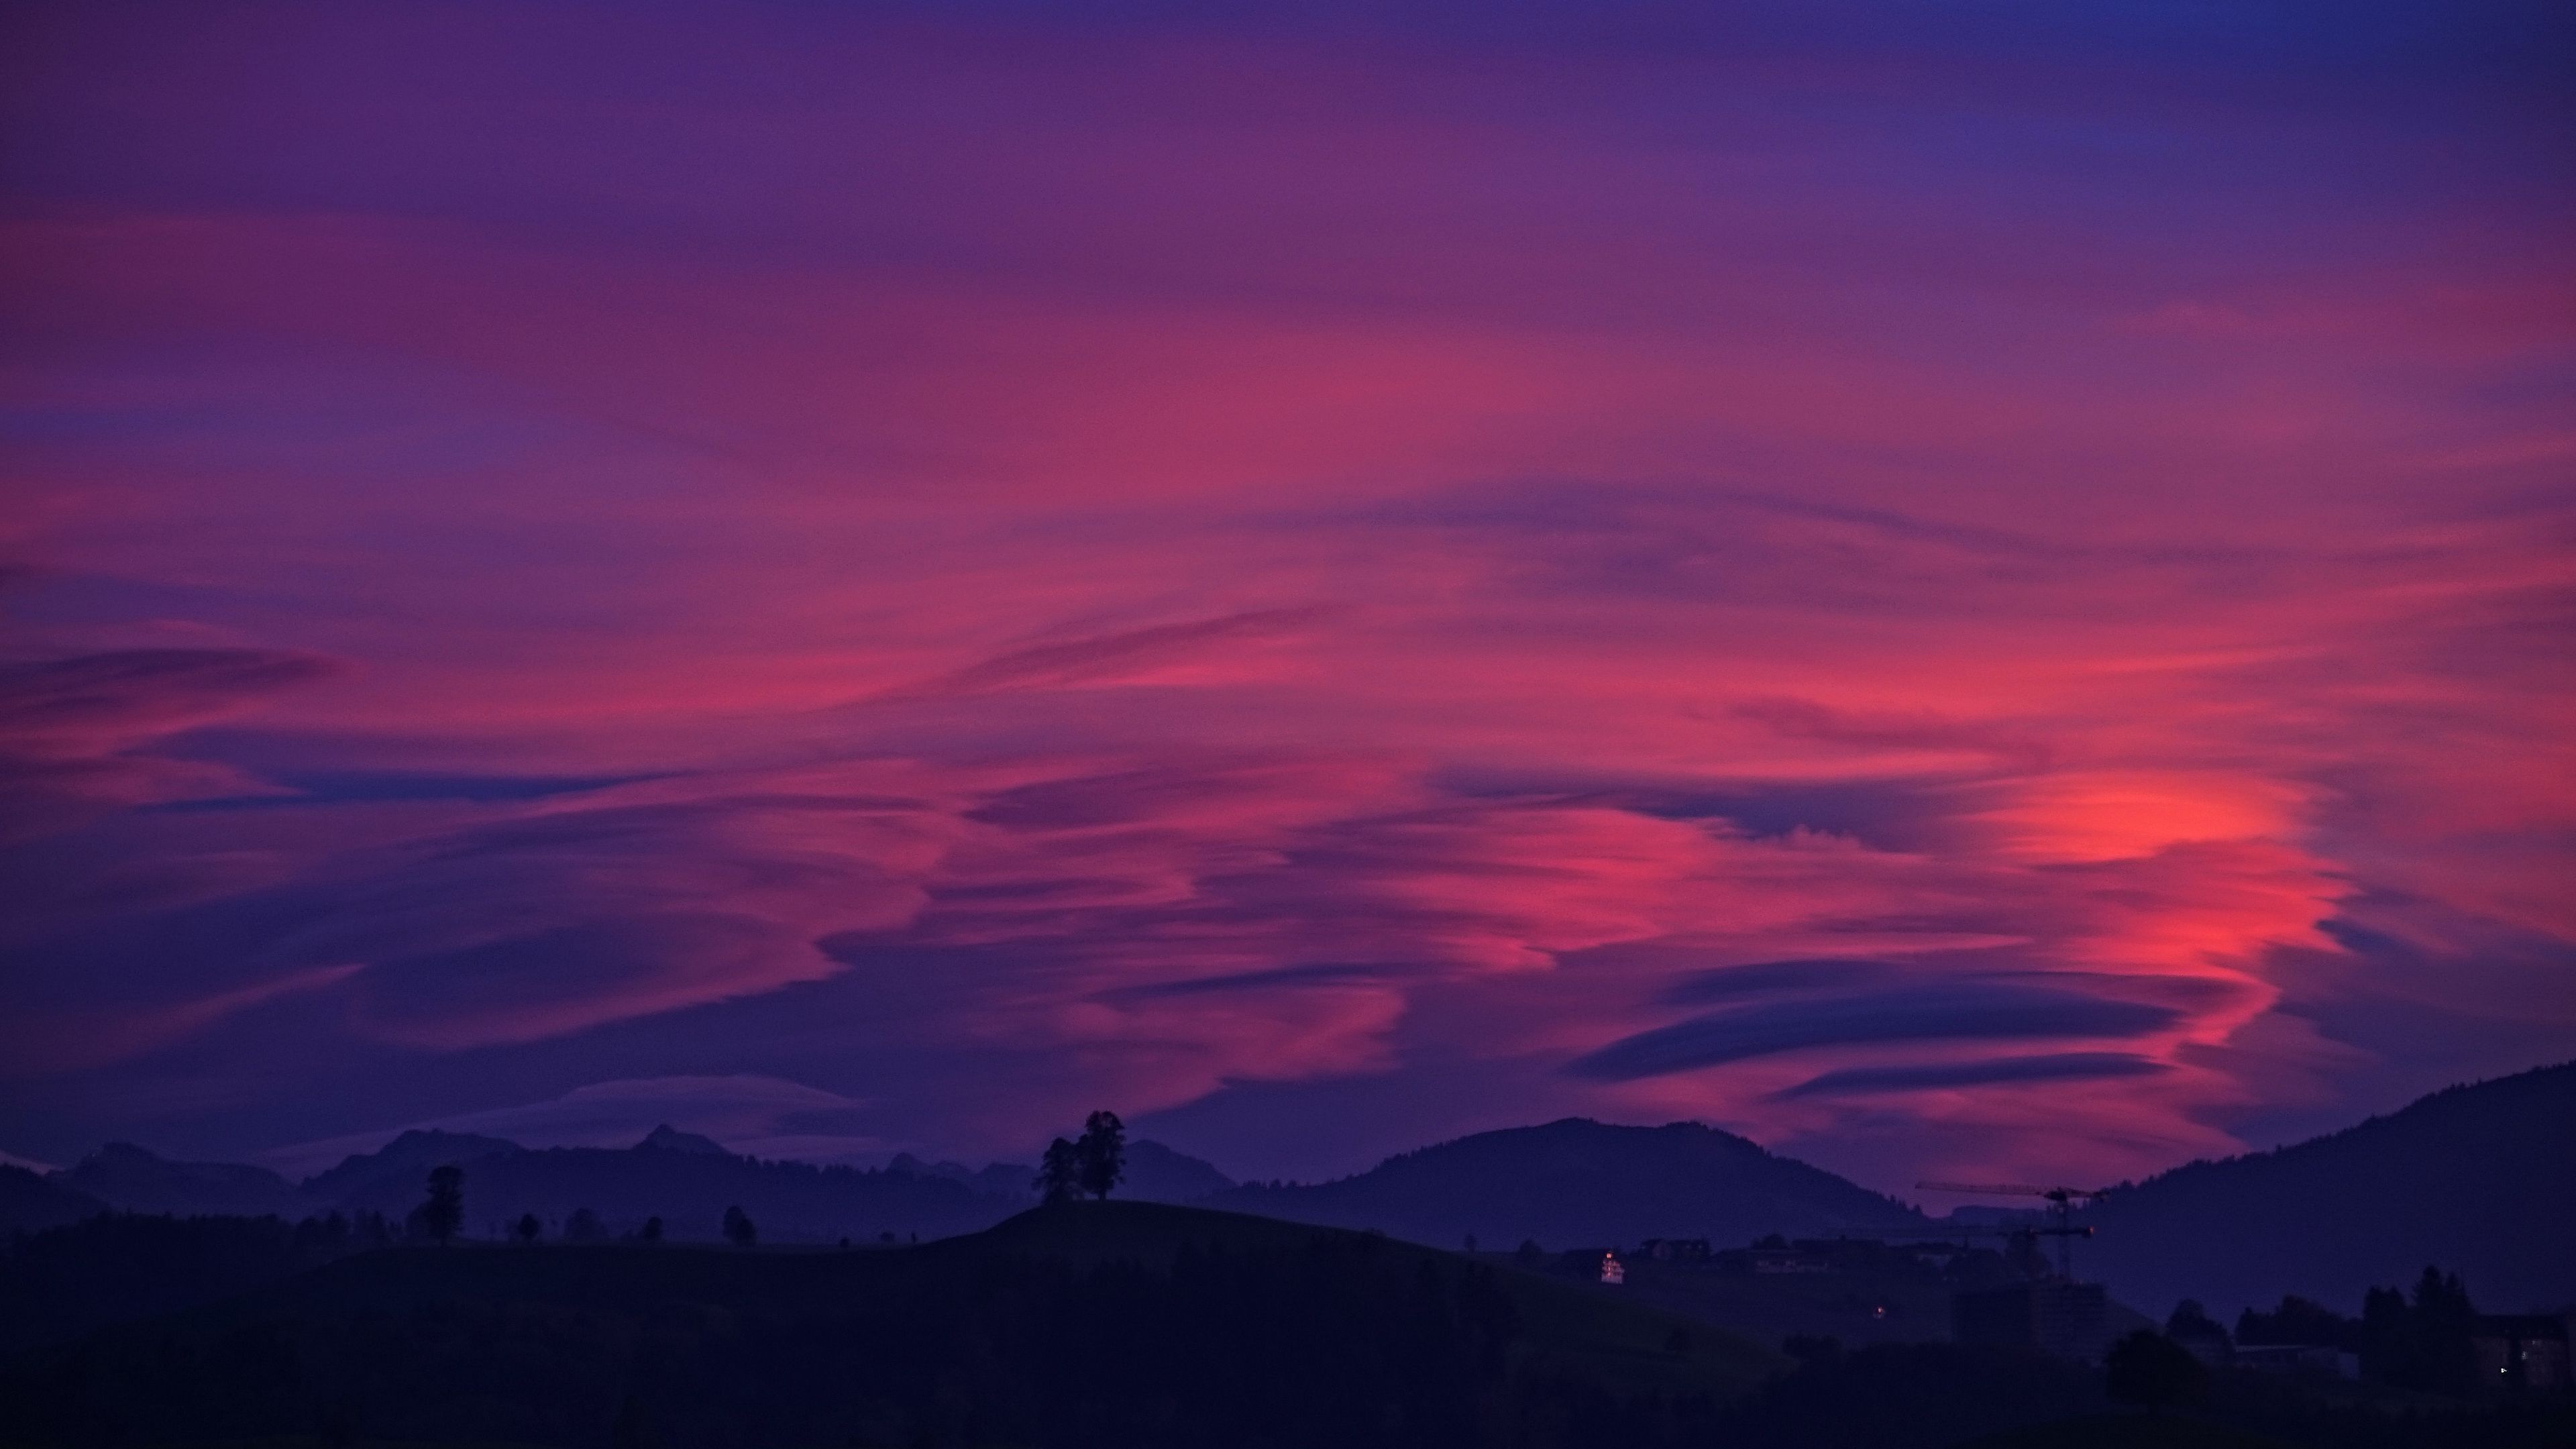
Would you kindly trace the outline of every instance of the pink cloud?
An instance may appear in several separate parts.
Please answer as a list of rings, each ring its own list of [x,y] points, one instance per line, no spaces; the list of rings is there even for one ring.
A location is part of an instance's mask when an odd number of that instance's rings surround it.
[[[619,1080],[754,1074],[916,1117],[850,1132],[1017,1151],[1014,1123],[1074,1092],[1210,1122],[1259,1089],[1383,1080],[1422,1104],[1421,1133],[1493,1124],[1412,1073],[1485,1081],[1515,1110],[1710,1117],[1889,1180],[1915,1166],[2126,1173],[2231,1144],[2231,1122],[2369,1087],[2395,1048],[2372,1011],[2473,960],[2522,988],[2460,1009],[2576,1042],[2565,878],[2576,803],[2561,368],[2570,322],[2547,213],[2485,172],[2418,194],[2349,95],[2312,96],[2328,124],[2193,69],[2051,47],[1918,64],[1787,35],[1659,55],[1586,42],[1551,60],[1478,38],[1476,67],[1257,34],[1163,33],[1125,43],[919,22],[641,20],[559,76],[529,61],[562,18],[284,10],[259,47],[219,17],[127,33],[53,16],[26,174],[0,235],[14,475],[29,640],[0,669],[0,777],[20,887],[0,1001],[52,1040],[28,1120],[62,1138],[111,1116],[118,1074],[293,1039],[422,1065],[481,1051],[566,1089],[608,1043],[687,1040],[694,1067],[619,1067]],[[1674,995],[1707,976],[1817,959],[1870,963],[1754,1020]],[[1569,1066],[1630,1040],[1699,1043],[1651,1074],[1586,1076]],[[239,1124],[294,1117],[288,1089],[245,1069]],[[473,95],[520,143],[446,125]],[[782,1005],[840,1054],[779,1041]],[[1921,1034],[1866,1007],[1916,1002]]]

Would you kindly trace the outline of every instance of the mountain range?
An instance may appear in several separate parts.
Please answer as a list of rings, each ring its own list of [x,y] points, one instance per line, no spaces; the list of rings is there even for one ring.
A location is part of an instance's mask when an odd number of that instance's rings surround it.
[[[901,1155],[878,1170],[759,1159],[665,1124],[628,1149],[530,1148],[502,1137],[416,1129],[296,1183],[261,1166],[169,1160],[131,1143],[111,1143],[67,1169],[43,1174],[0,1166],[0,1230],[36,1230],[108,1211],[185,1216],[276,1216],[290,1221],[331,1213],[380,1213],[397,1222],[421,1200],[428,1172],[451,1164],[466,1172],[467,1234],[497,1237],[526,1213],[555,1231],[583,1207],[597,1213],[610,1233],[631,1232],[655,1216],[671,1238],[715,1240],[726,1208],[740,1206],[773,1242],[940,1238],[987,1228],[1035,1202],[1033,1167],[996,1163],[981,1169]],[[1235,1185],[1211,1165],[1150,1140],[1130,1143],[1123,1197],[1173,1204],[1201,1199]]]
[[[2116,1297],[2157,1314],[2187,1295],[2225,1316],[2294,1293],[2351,1311],[2367,1287],[2409,1281],[2428,1263],[2461,1273],[2480,1307],[2504,1312],[2576,1303],[2576,1238],[2562,1232],[2576,1177],[2576,1062],[2439,1092],[2389,1116],[2295,1146],[2181,1167],[2110,1191],[2084,1217],[2097,1235],[2078,1249],[2078,1272],[2108,1283]],[[430,1168],[453,1163],[466,1172],[466,1232],[489,1237],[531,1212],[553,1233],[583,1207],[623,1234],[656,1215],[672,1238],[715,1239],[725,1208],[741,1205],[769,1242],[932,1239],[987,1229],[1032,1203],[1032,1169],[1007,1163],[978,1168],[905,1156],[873,1169],[758,1160],[665,1125],[631,1148],[528,1148],[502,1138],[416,1130],[298,1183],[252,1165],[175,1162],[122,1143],[49,1175],[0,1166],[0,1230],[39,1228],[101,1212],[301,1216],[375,1211],[397,1221],[419,1201]],[[1629,1248],[1648,1238],[1706,1238],[1721,1248],[1764,1236],[1936,1236],[1959,1225],[1723,1131],[1688,1122],[1651,1127],[1568,1120],[1477,1134],[1396,1156],[1354,1176],[1320,1184],[1234,1183],[1210,1164],[1149,1140],[1131,1143],[1124,1196],[1387,1234],[1434,1246]]]
[[[2412,1282],[2428,1264],[2459,1273],[2478,1307],[2489,1312],[2553,1311],[2576,1303],[2576,1114],[2576,1061],[2434,1093],[2390,1115],[2278,1150],[2189,1164],[2111,1192],[2082,1218],[2098,1235],[2079,1249],[2079,1271],[2105,1280],[2128,1302],[2160,1308],[2188,1295],[2230,1320],[2241,1306],[2270,1307],[2285,1292],[2352,1311],[2368,1287]]]

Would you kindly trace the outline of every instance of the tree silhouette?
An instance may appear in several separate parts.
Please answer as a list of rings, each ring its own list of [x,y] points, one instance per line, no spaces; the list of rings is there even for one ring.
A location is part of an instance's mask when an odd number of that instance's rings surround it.
[[[462,1169],[449,1165],[435,1168],[428,1175],[426,1200],[411,1212],[409,1223],[415,1232],[445,1246],[463,1223]]]
[[[2427,1266],[2415,1286],[2411,1306],[2406,1294],[2395,1288],[2373,1288],[2365,1295],[2362,1326],[2362,1367],[2368,1376],[2397,1386],[2447,1394],[2465,1394],[2474,1387],[2476,1376],[2472,1336],[2476,1314],[2470,1299],[2458,1276]]]
[[[753,1247],[756,1242],[756,1228],[750,1217],[738,1206],[728,1206],[723,1216],[722,1229],[724,1237],[735,1246],[743,1248]]]
[[[1092,1112],[1087,1119],[1084,1132],[1075,1147],[1079,1163],[1079,1180],[1082,1190],[1103,1201],[1124,1178],[1124,1125],[1114,1113],[1102,1110]]]
[[[659,1244],[664,1238],[664,1224],[661,1216],[655,1215],[648,1217],[639,1229],[637,1235],[639,1240],[647,1244]]]
[[[1062,1137],[1056,1137],[1044,1152],[1040,1171],[1034,1185],[1040,1191],[1043,1201],[1050,1204],[1070,1201],[1080,1196],[1082,1189],[1082,1165],[1080,1151],[1074,1143]]]
[[[517,1221],[513,1233],[522,1244],[534,1244],[540,1237],[542,1230],[540,1220],[532,1213],[526,1213]]]
[[[2277,1309],[2267,1313],[2248,1308],[2240,1312],[2235,1335],[2238,1343],[2260,1345],[2325,1345],[2357,1353],[2363,1344],[2361,1323],[2297,1295],[2284,1295]]]
[[[2207,1371],[2198,1358],[2173,1340],[2151,1330],[2137,1330],[2113,1345],[2105,1360],[2107,1393],[2113,1400],[2143,1406],[2153,1413],[2196,1399],[2206,1387]]]
[[[2196,1299],[2181,1299],[2168,1318],[2164,1333],[2177,1340],[2191,1336],[2222,1336],[2226,1330],[2208,1315],[2203,1305]]]

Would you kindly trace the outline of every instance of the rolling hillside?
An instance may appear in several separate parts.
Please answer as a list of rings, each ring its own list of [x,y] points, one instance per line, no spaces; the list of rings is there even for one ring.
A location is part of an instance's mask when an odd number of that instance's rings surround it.
[[[1488,1249],[1534,1240],[1550,1249],[1633,1245],[1648,1237],[1706,1237],[1721,1246],[1742,1244],[1768,1233],[1822,1236],[1921,1232],[1927,1223],[1915,1210],[1818,1168],[1774,1154],[1743,1138],[1691,1122],[1642,1128],[1568,1118],[1551,1124],[1483,1133],[1403,1154],[1351,1178],[1310,1186],[1242,1186],[1206,1199],[1209,1205],[1305,1222],[1381,1230],[1413,1241],[1453,1247],[1471,1233]]]
[[[522,1215],[534,1213],[551,1233],[579,1208],[591,1208],[616,1234],[659,1216],[671,1238],[716,1241],[725,1208],[741,1205],[772,1241],[827,1243],[892,1234],[906,1241],[982,1230],[1035,1203],[1033,1167],[996,1163],[979,1170],[901,1156],[883,1170],[761,1160],[737,1155],[712,1139],[662,1126],[629,1149],[573,1148],[531,1149],[498,1137],[416,1129],[296,1184],[255,1165],[176,1162],[129,1144],[111,1144],[67,1170],[41,1175],[22,1169],[0,1169],[0,1230],[50,1227],[102,1210],[183,1216],[275,1216],[291,1221],[328,1212],[380,1212],[397,1224],[421,1200],[428,1171],[446,1164],[465,1169],[468,1236],[499,1236]],[[1157,1143],[1131,1142],[1123,1198],[1188,1202],[1232,1186],[1214,1167]]]
[[[2576,1234],[2570,1234],[2570,1202],[2576,1202],[2576,1062],[2436,1092],[2391,1115],[2278,1150],[2180,1167],[2114,1193],[2087,1216],[2100,1235],[2084,1249],[2087,1272],[2101,1276],[2119,1297],[2159,1314],[2187,1295],[2229,1318],[2243,1305],[2268,1306],[2290,1292],[2352,1312],[2369,1286],[2409,1283],[2427,1263],[2460,1273],[2478,1306],[2489,1311],[2549,1310],[2576,1304]]]

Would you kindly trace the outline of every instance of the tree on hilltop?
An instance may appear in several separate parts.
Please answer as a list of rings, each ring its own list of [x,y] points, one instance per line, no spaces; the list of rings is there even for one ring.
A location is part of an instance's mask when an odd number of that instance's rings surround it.
[[[1084,1132],[1075,1146],[1079,1164],[1079,1182],[1082,1190],[1103,1201],[1124,1178],[1124,1125],[1114,1113],[1102,1110],[1092,1112],[1087,1119]]]
[[[462,1170],[452,1164],[435,1168],[428,1174],[426,1199],[409,1214],[408,1224],[415,1234],[445,1245],[461,1227],[463,1221]]]
[[[1082,1194],[1082,1157],[1076,1144],[1062,1137],[1056,1137],[1046,1149],[1039,1174],[1034,1183],[1044,1202],[1051,1204],[1072,1201]]]

